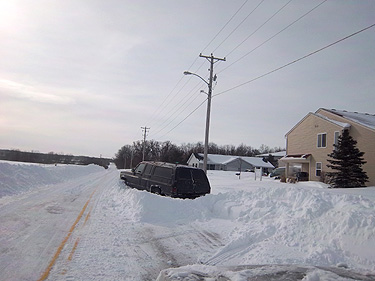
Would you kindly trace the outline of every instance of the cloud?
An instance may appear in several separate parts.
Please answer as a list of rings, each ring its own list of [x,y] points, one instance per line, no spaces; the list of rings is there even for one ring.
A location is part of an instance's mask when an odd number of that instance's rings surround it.
[[[0,93],[5,94],[9,96],[14,97],[21,99],[24,99],[37,102],[51,104],[60,104],[64,105],[74,103],[73,99],[69,97],[53,93],[47,93],[48,89],[38,88],[30,85],[24,84],[9,80],[4,79],[0,79]]]

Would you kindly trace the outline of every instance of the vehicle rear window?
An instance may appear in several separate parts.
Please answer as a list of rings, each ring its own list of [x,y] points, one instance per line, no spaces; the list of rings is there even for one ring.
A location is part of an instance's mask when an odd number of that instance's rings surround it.
[[[194,179],[206,179],[206,176],[203,170],[197,169],[193,169],[192,171]]]
[[[206,176],[205,175],[204,171],[200,169],[192,169],[184,168],[181,168],[177,169],[177,176],[178,178],[187,179],[191,179],[192,177],[197,180],[201,179],[205,179]]]
[[[158,176],[164,178],[171,178],[172,174],[172,170],[171,168],[161,167],[155,167],[154,174],[156,176]]]
[[[177,176],[178,178],[187,179],[191,179],[191,169],[182,168],[178,168],[180,169],[177,169]]]

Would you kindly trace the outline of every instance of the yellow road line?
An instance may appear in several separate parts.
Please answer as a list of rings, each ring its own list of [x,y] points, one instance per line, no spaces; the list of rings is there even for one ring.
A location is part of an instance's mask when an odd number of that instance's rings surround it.
[[[84,206],[73,225],[72,226],[69,231],[68,234],[59,246],[54,256],[48,266],[44,272],[38,280],[38,281],[42,281],[47,279],[51,270],[60,254],[66,243],[70,237],[76,226],[82,217],[92,197],[96,190],[97,189],[95,189]]]
[[[80,239],[78,238],[77,238],[74,245],[72,250],[68,258],[69,261],[71,261],[75,252],[76,249],[78,245]]]

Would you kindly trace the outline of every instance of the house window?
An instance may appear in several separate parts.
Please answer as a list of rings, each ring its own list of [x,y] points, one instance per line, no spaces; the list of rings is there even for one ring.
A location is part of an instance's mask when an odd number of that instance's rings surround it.
[[[334,131],[334,145],[336,145],[337,147],[338,143],[338,139],[340,135],[340,132],[336,131],[335,133]],[[335,148],[336,150],[336,147]]]
[[[207,166],[207,170],[215,170],[215,164],[208,164]]]
[[[323,134],[318,134],[317,145],[318,148],[325,148],[326,146],[326,133],[321,133]]]
[[[316,176],[319,177],[321,176],[322,168],[322,164],[321,162],[317,162],[316,165]]]

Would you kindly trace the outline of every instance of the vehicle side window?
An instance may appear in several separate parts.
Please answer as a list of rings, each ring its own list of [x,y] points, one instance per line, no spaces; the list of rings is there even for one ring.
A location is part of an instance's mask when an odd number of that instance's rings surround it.
[[[167,179],[171,178],[172,174],[172,169],[164,167],[155,167],[154,174],[154,176],[156,176],[164,178],[169,178]]]
[[[142,163],[140,164],[136,167],[135,172],[137,174],[142,174],[143,171],[146,165],[147,164]]]
[[[152,165],[148,164],[146,164],[146,167],[144,173],[146,175],[150,175],[151,173]]]

